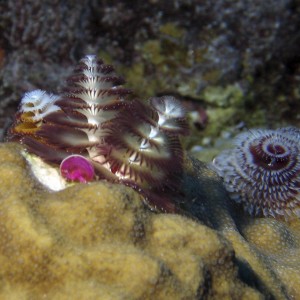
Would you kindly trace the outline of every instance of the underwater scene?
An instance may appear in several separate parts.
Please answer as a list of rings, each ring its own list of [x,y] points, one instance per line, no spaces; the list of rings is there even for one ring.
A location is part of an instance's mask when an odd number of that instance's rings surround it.
[[[9,0],[0,2],[0,258],[1,265],[0,299],[152,299],[300,299],[300,22],[300,2],[296,0],[240,1],[219,0],[137,1],[101,1],[91,0],[43,1]]]

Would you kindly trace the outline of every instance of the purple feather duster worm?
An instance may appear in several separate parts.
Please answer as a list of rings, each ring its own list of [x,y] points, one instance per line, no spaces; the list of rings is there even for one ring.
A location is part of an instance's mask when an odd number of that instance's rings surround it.
[[[22,100],[13,125],[9,131],[8,140],[17,141],[24,145],[28,151],[39,156],[49,163],[60,164],[63,160],[71,155],[79,155],[86,158],[94,168],[97,179],[104,179],[129,185],[142,193],[152,207],[167,211],[176,210],[173,203],[169,201],[162,191],[172,191],[177,186],[182,169],[183,159],[183,152],[178,135],[187,133],[187,124],[185,120],[185,113],[179,102],[170,96],[150,98],[146,103],[136,100],[130,100],[126,97],[131,91],[122,87],[124,80],[116,74],[113,67],[105,64],[92,55],[88,55],[82,59],[68,80],[61,96],[50,95],[42,91],[34,91],[26,94]]]
[[[234,201],[240,202],[251,215],[260,215],[276,217],[283,217],[287,219],[293,216],[300,216],[300,130],[292,127],[288,127],[275,130],[252,130],[249,132],[240,134],[236,139],[235,143],[236,147],[231,150],[226,150],[214,159],[213,166],[216,171],[224,180],[225,186]]]

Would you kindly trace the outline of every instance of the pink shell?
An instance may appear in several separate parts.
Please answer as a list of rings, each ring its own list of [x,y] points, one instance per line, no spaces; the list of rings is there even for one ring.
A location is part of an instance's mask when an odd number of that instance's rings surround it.
[[[69,181],[80,182],[85,183],[93,180],[95,174],[93,165],[84,157],[80,155],[70,155],[63,160],[60,165],[60,170],[61,174],[65,179]]]

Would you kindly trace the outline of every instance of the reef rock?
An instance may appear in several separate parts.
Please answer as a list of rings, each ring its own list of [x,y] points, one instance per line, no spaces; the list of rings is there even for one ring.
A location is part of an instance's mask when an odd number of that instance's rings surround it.
[[[0,144],[0,231],[0,258],[1,268],[0,299],[261,299],[265,297],[279,299],[290,299],[299,297],[299,238],[300,226],[296,221],[288,224],[274,219],[245,217],[243,211],[232,207],[218,176],[197,160],[188,160],[183,185],[187,200],[183,207],[188,211],[187,216],[171,214],[154,213],[145,206],[140,195],[128,187],[103,181],[86,184],[77,184],[58,192],[50,192],[36,180],[21,153],[22,148],[17,144]]]
[[[195,159],[190,159],[186,165],[186,170],[184,186],[187,199],[193,199],[193,201],[186,201],[184,209],[188,211],[204,224],[216,230],[231,243],[236,255],[236,261],[239,271],[239,276],[244,282],[260,291],[267,299],[300,299],[300,219],[296,218],[288,222],[270,217],[251,217],[240,207],[230,199],[226,193],[219,177],[203,163]]]

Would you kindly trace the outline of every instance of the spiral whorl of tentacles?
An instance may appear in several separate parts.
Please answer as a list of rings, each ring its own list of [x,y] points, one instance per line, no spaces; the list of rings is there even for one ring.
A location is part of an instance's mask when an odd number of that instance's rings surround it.
[[[262,129],[254,130],[238,135],[235,141],[236,148],[230,150],[226,150],[216,157],[213,163],[213,167],[224,180],[225,186],[234,201],[240,202],[251,215],[260,215],[276,217],[282,216],[286,219],[295,216],[300,217],[300,130],[293,127],[288,127],[275,130],[266,130]]]
[[[72,74],[68,79],[62,95],[55,96],[39,90],[26,93],[22,100],[13,125],[9,132],[8,139],[22,143],[29,152],[37,155],[47,162],[59,164],[65,159],[72,155],[80,155],[86,158],[94,167],[96,174],[96,179],[106,179],[113,182],[121,182],[138,190],[148,198],[151,206],[166,210],[172,210],[173,205],[167,202],[167,198],[157,196],[166,190],[171,190],[178,185],[179,176],[182,170],[183,152],[177,135],[186,133],[187,129],[185,118],[185,113],[179,102],[172,97],[151,98],[147,103],[136,100],[128,100],[127,95],[131,92],[119,85],[124,83],[122,78],[116,75],[113,67],[105,64],[92,55],[88,55],[82,59]]]

